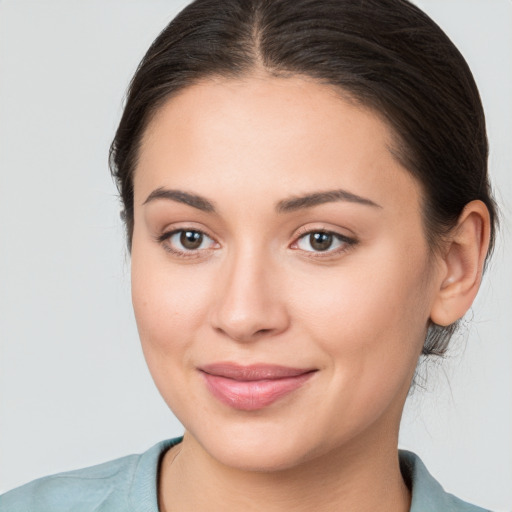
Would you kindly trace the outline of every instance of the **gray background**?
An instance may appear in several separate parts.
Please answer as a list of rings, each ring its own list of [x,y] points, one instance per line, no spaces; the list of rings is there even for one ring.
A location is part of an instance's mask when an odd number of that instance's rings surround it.
[[[120,115],[123,93],[136,66],[152,39],[187,1],[137,0],[0,0],[0,492],[45,474],[90,465],[133,452],[142,451],[161,439],[181,434],[181,427],[159,396],[142,359],[129,298],[129,260],[125,252],[118,200],[106,165],[108,147]],[[491,148],[491,171],[504,218],[497,251],[462,337],[456,339],[451,357],[441,365],[428,367],[426,390],[417,389],[407,406],[401,434],[401,446],[417,451],[446,489],[466,499],[499,511],[512,511],[512,275],[510,262],[512,254],[512,159],[510,149],[512,121],[512,3],[508,0],[417,0],[419,4],[446,30],[467,58],[479,84],[487,114]]]

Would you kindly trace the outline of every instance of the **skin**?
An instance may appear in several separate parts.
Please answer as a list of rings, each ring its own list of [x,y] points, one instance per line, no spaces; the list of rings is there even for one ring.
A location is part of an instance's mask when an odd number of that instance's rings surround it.
[[[343,98],[330,87],[304,78],[274,78],[261,74],[238,80],[210,79],[185,89],[166,103],[153,118],[144,136],[134,180],[135,219],[132,250],[132,296],[145,359],[161,395],[185,427],[184,441],[165,455],[158,484],[161,510],[203,510],[348,510],[409,511],[410,496],[399,471],[397,447],[400,418],[430,319],[445,326],[464,315],[478,289],[489,230],[485,206],[476,201],[467,206],[455,231],[441,254],[431,255],[423,230],[420,186],[392,155],[393,136],[386,124],[374,113]],[[259,411],[241,411],[223,404],[210,393],[198,367],[222,361],[244,364],[265,363],[317,370],[302,387]],[[284,212],[275,210],[280,202],[305,195],[341,189],[371,201],[374,205],[338,199]],[[216,211],[206,211],[167,197],[147,199],[159,189],[183,191],[207,199]],[[198,230],[206,235],[199,249],[186,250],[178,236],[164,236],[178,229]],[[335,232],[332,249],[315,252],[305,231]]]

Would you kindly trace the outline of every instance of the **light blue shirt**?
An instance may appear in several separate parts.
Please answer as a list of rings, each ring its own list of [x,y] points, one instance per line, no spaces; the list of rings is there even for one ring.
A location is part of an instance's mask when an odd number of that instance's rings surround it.
[[[159,463],[162,456],[170,447],[180,442],[182,438],[176,438],[159,443],[141,455],[132,455],[87,468],[46,477],[36,480],[0,496],[0,512],[154,512],[158,512],[157,489],[157,475]],[[412,491],[412,503],[410,512],[485,512],[485,509],[471,505],[445,492],[438,482],[430,475],[419,457],[409,451],[400,451],[400,459],[401,469],[405,479],[411,483]]]

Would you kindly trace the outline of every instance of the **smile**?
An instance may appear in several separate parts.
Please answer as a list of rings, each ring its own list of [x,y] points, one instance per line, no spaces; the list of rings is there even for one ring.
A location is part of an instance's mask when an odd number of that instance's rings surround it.
[[[215,397],[223,403],[235,409],[249,411],[261,409],[270,405],[279,399],[291,393],[299,388],[312,377],[317,369],[302,369],[262,364],[247,366],[242,366],[230,363],[219,363],[201,367],[200,369],[209,390]]]

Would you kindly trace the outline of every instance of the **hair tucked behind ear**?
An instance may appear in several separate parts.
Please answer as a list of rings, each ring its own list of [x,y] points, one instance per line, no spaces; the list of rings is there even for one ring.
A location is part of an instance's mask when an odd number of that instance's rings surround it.
[[[123,115],[110,150],[110,165],[123,202],[129,248],[134,227],[133,180],[142,136],[148,123],[163,102],[184,88],[207,76],[241,77],[259,70],[275,76],[305,75],[335,86],[355,100],[373,109],[386,119],[395,134],[395,155],[423,187],[423,217],[427,241],[434,252],[456,222],[465,205],[476,198],[486,203],[491,217],[491,249],[495,237],[496,210],[487,175],[488,148],[483,110],[477,88],[467,63],[443,31],[417,7],[405,0],[196,0],[184,9],[162,32],[148,50],[131,82]],[[443,328],[432,324],[424,348],[424,354],[443,354],[456,325]]]

